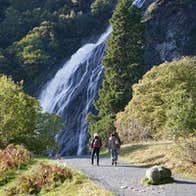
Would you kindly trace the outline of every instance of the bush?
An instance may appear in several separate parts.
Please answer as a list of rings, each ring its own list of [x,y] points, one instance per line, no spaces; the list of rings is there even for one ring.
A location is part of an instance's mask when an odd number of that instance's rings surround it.
[[[31,153],[27,150],[21,145],[17,145],[11,144],[4,150],[0,150],[0,177],[7,171],[14,168],[18,168],[23,164],[31,159]]]
[[[126,108],[124,112],[117,114],[116,126],[118,130],[123,136],[127,134],[130,135],[129,131],[135,135],[136,131],[129,126],[136,122],[141,126],[144,130],[148,129],[149,131],[143,134],[150,134],[154,138],[161,139],[159,138],[169,139],[167,138],[177,139],[181,137],[185,138],[194,137],[196,136],[196,120],[196,93],[196,62],[195,58],[186,57],[172,62],[162,64],[153,68],[143,76],[143,79],[133,86],[133,97]],[[135,138],[137,138],[136,134]]]
[[[43,189],[51,190],[52,188],[56,187],[65,182],[65,180],[70,180],[74,177],[70,169],[66,167],[62,167],[41,163],[38,169],[31,175],[22,176],[19,180],[18,184],[15,186],[8,188],[6,191],[8,195],[24,194],[37,194]]]

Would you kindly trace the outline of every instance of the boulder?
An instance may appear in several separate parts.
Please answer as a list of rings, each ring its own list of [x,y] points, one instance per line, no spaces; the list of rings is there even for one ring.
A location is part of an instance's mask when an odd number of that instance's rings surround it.
[[[161,166],[154,166],[146,170],[146,174],[145,179],[150,184],[161,184],[165,182],[169,182],[173,181],[173,178],[170,176],[172,175],[171,170],[165,167]]]

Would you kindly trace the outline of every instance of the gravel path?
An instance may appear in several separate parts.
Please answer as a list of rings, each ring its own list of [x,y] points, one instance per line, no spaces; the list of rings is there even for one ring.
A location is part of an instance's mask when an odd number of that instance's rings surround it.
[[[187,180],[176,178],[174,183],[157,186],[145,186],[140,184],[140,180],[145,176],[145,172],[146,168],[134,165],[123,163],[119,163],[117,167],[111,165],[111,160],[108,158],[101,158],[100,162],[100,166],[95,166],[97,165],[92,166],[90,162],[90,157],[67,157],[69,158],[61,159],[59,162],[81,170],[92,180],[101,186],[110,191],[115,193],[115,195],[122,196],[192,196],[196,195],[196,181]]]

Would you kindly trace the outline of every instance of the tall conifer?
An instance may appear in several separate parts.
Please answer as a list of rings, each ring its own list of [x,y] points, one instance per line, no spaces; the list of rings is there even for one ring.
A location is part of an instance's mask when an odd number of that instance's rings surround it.
[[[113,122],[115,118],[116,113],[122,110],[126,106],[129,101],[131,97],[131,85],[138,81],[142,74],[143,56],[143,50],[144,40],[143,36],[144,30],[144,26],[141,22],[141,11],[137,7],[133,6],[131,0],[120,0],[118,3],[114,13],[110,22],[113,28],[112,34],[107,44],[106,54],[103,60],[103,64],[105,69],[105,75],[103,81],[102,86],[99,92],[99,99],[95,102],[95,106],[98,111],[98,116],[94,117],[93,119],[89,117],[90,127],[90,132],[98,131],[102,134],[106,136],[114,129]],[[104,127],[102,126],[104,123]]]

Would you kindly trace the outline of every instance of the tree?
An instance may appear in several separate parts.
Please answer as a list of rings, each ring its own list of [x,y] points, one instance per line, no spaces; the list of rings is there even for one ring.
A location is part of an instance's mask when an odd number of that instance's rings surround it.
[[[1,76],[0,79],[0,133],[0,147],[6,147],[9,143],[23,144],[30,150],[38,154],[45,153],[47,148],[53,149],[57,149],[57,144],[55,141],[55,135],[63,126],[62,122],[60,118],[54,114],[41,113],[41,110],[38,101],[34,98],[24,93],[23,90],[22,83],[15,84],[11,79],[5,76]]]
[[[116,0],[95,0],[97,1],[93,1],[95,2],[91,4],[91,14],[96,17],[100,19],[99,20],[103,21],[105,19],[109,18],[111,16],[113,8],[115,4]]]
[[[103,63],[105,70],[105,75],[103,81],[102,86],[99,92],[99,99],[95,102],[95,106],[98,111],[98,116],[95,121],[96,122],[89,121],[90,125],[90,131],[92,132],[97,131],[102,132],[99,125],[102,120],[109,117],[110,126],[104,130],[105,136],[115,129],[113,122],[115,118],[116,113],[124,109],[125,105],[127,104],[131,97],[131,85],[138,81],[141,76],[143,72],[143,57],[144,35],[143,37],[144,30],[144,26],[141,22],[141,13],[139,9],[132,5],[132,1],[126,0],[120,0],[115,10],[111,20],[113,31],[109,40],[107,43],[106,51],[106,55],[103,59]],[[97,127],[96,131],[93,127]],[[110,130],[109,127],[114,127]]]
[[[55,35],[53,29],[53,27],[51,23],[45,21],[41,23],[40,27],[36,27],[30,32],[21,40],[15,44],[15,48],[19,62],[21,62],[23,69],[28,77],[31,77],[39,73],[44,67],[48,65],[49,59],[50,61],[53,56],[52,57],[52,52],[58,44],[55,41]]]
[[[166,112],[167,119],[166,124],[167,129],[170,136],[176,138],[174,139],[183,138],[188,138],[193,135],[196,136],[196,106],[195,101],[194,101],[192,96],[190,96],[188,92],[184,90],[179,90],[175,92],[174,92],[173,96],[170,98],[169,102],[170,106]]]
[[[36,114],[39,107],[38,103],[35,98],[31,97],[27,95],[22,92],[22,86],[21,84],[15,85],[11,78],[7,78],[6,76],[1,76],[0,79],[0,90],[1,88],[0,95],[0,137],[1,145],[7,145],[18,135],[25,135],[32,134],[35,128],[35,126]]]
[[[195,128],[196,110],[195,111],[196,103],[196,60],[193,58],[187,57],[168,63],[164,63],[158,66],[154,67],[144,75],[142,80],[140,80],[138,84],[133,85],[133,97],[123,112],[117,114],[116,122],[116,126],[122,137],[128,142],[124,136],[131,134],[134,136],[137,132],[134,133],[133,129],[128,133],[130,124],[139,123],[137,126],[141,128],[150,130],[146,134],[150,134],[151,138],[155,138],[159,139],[162,138],[167,139],[173,137],[177,138],[182,137],[187,138],[192,135],[196,136]]]
[[[47,148],[48,149],[53,150],[57,150],[59,146],[58,145],[55,141],[55,137],[58,131],[59,131],[64,127],[62,121],[62,119],[58,116],[54,114],[44,113],[38,113],[37,116],[36,124],[35,135],[31,140],[35,140],[31,142],[33,143],[32,144],[37,142],[37,144],[39,147],[39,153],[42,154],[46,153]],[[35,153],[37,150],[35,146],[31,146],[31,149],[34,149]]]

